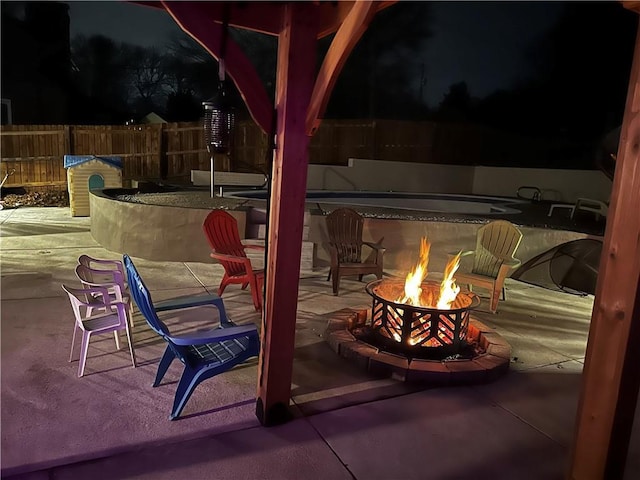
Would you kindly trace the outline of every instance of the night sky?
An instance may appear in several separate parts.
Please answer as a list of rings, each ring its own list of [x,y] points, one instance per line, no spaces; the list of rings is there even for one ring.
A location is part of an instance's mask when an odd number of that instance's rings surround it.
[[[483,97],[499,88],[508,87],[519,78],[525,77],[529,72],[525,51],[557,18],[563,6],[563,2],[433,2],[434,19],[431,24],[433,35],[429,41],[423,58],[417,58],[415,66],[417,90],[420,77],[421,65],[424,61],[426,80],[424,99],[430,105],[438,104],[451,84],[466,80],[472,96]],[[78,34],[90,35],[101,34],[117,40],[144,46],[154,45],[161,47],[175,34],[182,34],[180,29],[165,11],[119,1],[107,2],[70,2],[71,36]]]

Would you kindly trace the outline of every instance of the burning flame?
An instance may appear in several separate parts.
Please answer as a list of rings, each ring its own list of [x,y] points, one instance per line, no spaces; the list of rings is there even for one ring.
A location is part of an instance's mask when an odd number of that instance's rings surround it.
[[[460,291],[460,287],[456,285],[454,275],[458,268],[459,268],[461,252],[459,252],[448,262],[445,268],[443,281],[441,282],[439,298],[437,304],[437,308],[443,310],[451,308],[451,303],[454,302],[457,296]]]
[[[457,296],[460,291],[460,287],[456,285],[454,276],[460,264],[460,253],[454,256],[447,264],[445,268],[443,281],[441,283],[438,297],[436,298],[428,291],[424,296],[421,286],[428,273],[427,266],[428,268],[430,249],[431,245],[428,241],[426,237],[422,237],[420,247],[420,257],[416,265],[408,274],[405,281],[404,290],[404,295],[395,302],[416,306],[433,307],[443,310],[450,309]]]
[[[422,292],[421,285],[428,273],[427,267],[428,267],[430,248],[430,244],[425,237],[421,237],[420,254],[420,258],[414,269],[409,272],[406,278],[404,288],[405,296],[399,301],[402,303],[417,306],[421,305],[420,297]]]

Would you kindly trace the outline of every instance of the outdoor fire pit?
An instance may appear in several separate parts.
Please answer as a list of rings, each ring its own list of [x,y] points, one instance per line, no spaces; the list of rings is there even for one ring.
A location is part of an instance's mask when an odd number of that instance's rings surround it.
[[[421,242],[420,259],[403,281],[395,279],[384,279],[373,281],[366,286],[366,291],[372,298],[371,310],[345,310],[334,314],[327,324],[326,338],[329,344],[340,356],[360,364],[373,374],[387,375],[406,381],[427,382],[431,384],[468,384],[489,381],[505,373],[509,366],[511,347],[495,331],[471,317],[471,311],[480,305],[480,298],[471,292],[461,291],[454,280],[459,265],[460,254],[452,256],[448,262],[441,282],[426,281],[430,245],[424,237]]]
[[[468,344],[467,340],[469,330],[470,310],[481,304],[479,298],[471,292],[459,292],[449,309],[444,309],[399,303],[394,300],[402,297],[404,282],[383,279],[369,283],[366,287],[366,292],[373,297],[371,320],[371,332],[386,350],[395,353],[418,357],[448,356],[461,353]],[[431,282],[421,283],[421,304],[429,305],[429,298],[436,298],[440,288],[439,284]]]

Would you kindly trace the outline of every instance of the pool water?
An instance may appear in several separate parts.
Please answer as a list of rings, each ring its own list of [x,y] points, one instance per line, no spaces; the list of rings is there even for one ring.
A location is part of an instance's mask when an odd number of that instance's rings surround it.
[[[518,204],[529,204],[526,200],[486,196],[446,194],[420,194],[393,192],[345,192],[323,191],[307,191],[307,202],[373,207],[441,213],[485,215],[498,214],[517,214],[522,212],[517,208]],[[230,197],[252,199],[266,199],[266,191],[246,191],[233,193]]]

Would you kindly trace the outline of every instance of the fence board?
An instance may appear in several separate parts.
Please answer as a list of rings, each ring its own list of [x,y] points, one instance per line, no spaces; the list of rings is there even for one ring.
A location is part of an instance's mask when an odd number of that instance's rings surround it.
[[[118,125],[104,126],[82,125],[3,125],[0,134],[0,175],[15,171],[5,182],[5,187],[18,186],[60,185],[67,181],[62,159],[65,154],[86,155],[114,155],[123,158],[123,179],[126,186],[130,180],[158,180],[162,174],[172,181],[189,181],[191,169],[209,170],[210,156],[204,143],[204,131],[200,122],[148,125]],[[346,165],[349,158],[368,158],[392,161],[456,164],[499,165],[516,164],[532,166],[551,167],[559,160],[576,153],[576,146],[566,142],[542,143],[537,140],[477,125],[387,120],[324,120],[310,144],[310,164]],[[220,164],[229,164],[232,171],[266,171],[267,136],[252,121],[241,121],[236,123],[235,140],[229,162],[222,158]]]

